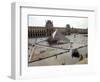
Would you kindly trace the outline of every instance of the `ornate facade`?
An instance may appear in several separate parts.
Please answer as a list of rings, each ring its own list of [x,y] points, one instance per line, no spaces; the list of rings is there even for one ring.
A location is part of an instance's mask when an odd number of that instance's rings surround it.
[[[28,27],[28,37],[30,38],[41,37],[45,37],[50,36],[57,28],[62,34],[66,35],[70,35],[68,34],[74,33],[87,34],[88,33],[88,29],[80,29],[76,28],[78,29],[74,28],[68,28],[64,27],[66,28],[62,27],[53,27],[53,21],[52,23],[49,19],[46,23],[45,27],[41,27],[31,26]]]

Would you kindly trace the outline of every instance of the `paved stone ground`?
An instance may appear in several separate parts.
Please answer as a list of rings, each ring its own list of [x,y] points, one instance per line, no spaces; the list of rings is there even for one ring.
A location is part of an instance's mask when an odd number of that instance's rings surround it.
[[[87,48],[87,46],[82,48],[80,48],[78,47],[87,45],[87,36],[86,38],[83,34],[79,34],[75,35],[77,34],[73,34],[69,36],[65,36],[70,40],[70,42],[74,43],[72,44],[72,48],[70,43],[66,44],[57,45],[49,46],[47,42],[45,41],[47,38],[29,39],[29,45],[30,43],[28,51],[29,53],[28,52],[29,58],[29,66],[40,66],[55,65],[64,65],[77,64],[75,63],[79,62],[79,58],[73,58],[71,57],[72,49],[78,48],[79,53],[83,55],[84,59],[86,57],[86,53],[88,53]],[[34,45],[36,46],[31,46]],[[55,56],[56,55],[58,56]]]

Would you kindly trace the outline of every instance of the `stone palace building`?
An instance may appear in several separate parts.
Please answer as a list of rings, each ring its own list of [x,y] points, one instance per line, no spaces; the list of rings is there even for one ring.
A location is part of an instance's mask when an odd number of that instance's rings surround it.
[[[88,34],[88,29],[76,28],[71,28],[69,24],[66,25],[66,27],[55,27],[53,26],[53,22],[51,20],[47,20],[47,21],[44,27],[36,26],[28,26],[28,38],[33,38],[38,37],[36,38],[40,37],[44,37],[51,36],[51,35],[57,28],[62,34],[66,35],[70,35],[72,33],[77,33],[84,34]]]

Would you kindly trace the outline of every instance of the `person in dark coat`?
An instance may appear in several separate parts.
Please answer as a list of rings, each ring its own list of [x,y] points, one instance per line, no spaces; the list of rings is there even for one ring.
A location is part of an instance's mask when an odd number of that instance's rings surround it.
[[[77,49],[74,49],[72,52],[72,59],[74,57],[79,58],[80,56],[80,55]]]

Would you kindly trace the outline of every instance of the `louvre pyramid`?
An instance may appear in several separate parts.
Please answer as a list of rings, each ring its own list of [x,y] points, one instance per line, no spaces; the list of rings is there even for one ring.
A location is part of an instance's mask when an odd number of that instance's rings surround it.
[[[63,35],[60,31],[56,29],[48,39],[48,42],[52,43],[50,44],[55,43],[69,43],[71,41],[69,39],[64,36],[66,35]]]

